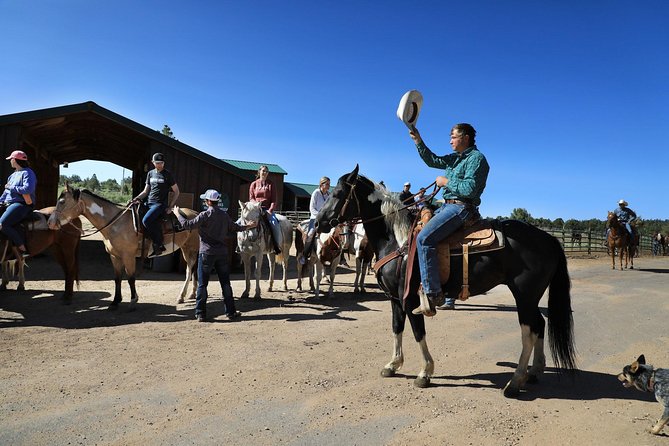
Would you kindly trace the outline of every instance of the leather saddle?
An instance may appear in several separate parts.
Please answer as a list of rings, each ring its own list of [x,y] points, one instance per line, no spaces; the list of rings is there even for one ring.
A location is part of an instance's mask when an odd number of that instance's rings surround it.
[[[163,214],[159,219],[161,223],[162,233],[164,234],[168,234],[185,231],[186,230],[182,227],[177,218],[173,213],[168,214]],[[133,222],[136,232],[143,234],[145,233],[144,226],[140,223],[150,208],[145,203],[141,203],[137,206],[132,207]],[[183,217],[188,218],[181,209],[180,213]]]

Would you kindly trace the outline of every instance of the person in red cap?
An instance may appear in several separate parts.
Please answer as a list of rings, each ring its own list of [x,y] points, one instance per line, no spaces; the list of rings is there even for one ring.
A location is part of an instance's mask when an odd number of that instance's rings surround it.
[[[34,209],[35,194],[37,179],[35,173],[29,166],[28,158],[24,151],[15,150],[5,159],[10,160],[11,165],[15,170],[9,177],[3,192],[0,196],[0,205],[5,208],[4,212],[0,218],[0,230],[6,237],[10,239],[20,252],[22,256],[27,257],[29,254],[25,245],[24,233],[15,227]]]

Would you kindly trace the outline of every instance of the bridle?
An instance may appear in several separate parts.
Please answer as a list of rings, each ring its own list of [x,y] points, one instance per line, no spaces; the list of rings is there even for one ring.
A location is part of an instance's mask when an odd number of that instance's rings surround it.
[[[86,207],[80,193],[75,205],[66,207],[62,211],[58,209],[58,205],[54,211],[53,214],[59,226],[61,225],[60,220],[61,222],[60,216],[63,212],[74,208],[78,215],[84,215]],[[81,230],[76,229],[82,234],[80,238],[89,237],[107,228],[117,222],[125,212],[132,208],[132,203],[129,203],[124,209],[120,211],[108,222],[103,226],[90,233],[86,234]],[[67,224],[72,224],[71,221],[73,217],[69,217]],[[74,193],[68,191],[72,196],[74,201]]]
[[[328,222],[333,227],[346,222],[353,224],[358,223],[365,223],[384,218],[388,215],[406,210],[410,208],[418,202],[413,202],[393,211],[389,214],[385,214],[381,213],[380,215],[366,219],[359,217],[348,219],[345,218],[345,214],[349,204],[354,199],[357,209],[357,215],[361,215],[361,209],[359,200],[357,196],[354,192],[358,185],[359,175],[356,175],[355,180],[351,183],[345,180],[344,184],[350,186],[348,194],[337,216]],[[435,181],[423,189],[427,190],[434,185],[434,191],[430,194],[420,199],[419,202],[423,202],[430,201],[437,193],[442,188],[437,186]]]

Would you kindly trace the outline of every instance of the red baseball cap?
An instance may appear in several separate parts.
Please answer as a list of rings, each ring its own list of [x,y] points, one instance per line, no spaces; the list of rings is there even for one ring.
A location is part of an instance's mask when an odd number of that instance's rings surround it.
[[[8,160],[13,159],[23,160],[27,160],[28,158],[25,152],[18,150],[16,150],[11,153],[9,157],[5,158]]]

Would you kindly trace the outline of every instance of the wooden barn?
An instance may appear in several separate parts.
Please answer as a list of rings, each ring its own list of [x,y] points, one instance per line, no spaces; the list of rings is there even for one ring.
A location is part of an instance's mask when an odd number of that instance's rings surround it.
[[[91,101],[83,103],[0,116],[0,153],[4,159],[14,150],[19,149],[27,153],[30,163],[38,178],[36,204],[38,208],[54,205],[58,196],[58,183],[61,165],[83,160],[94,160],[111,162],[132,171],[133,196],[143,190],[146,172],[154,167],[150,162],[153,153],[160,152],[166,156],[166,168],[174,174],[182,195],[178,201],[179,206],[200,209],[199,195],[209,188],[217,189],[223,196],[223,204],[229,203],[229,213],[233,216],[237,215],[240,190],[247,189],[254,176],[247,171],[102,107]],[[2,161],[0,169],[0,176],[3,181],[13,172],[9,162]]]

